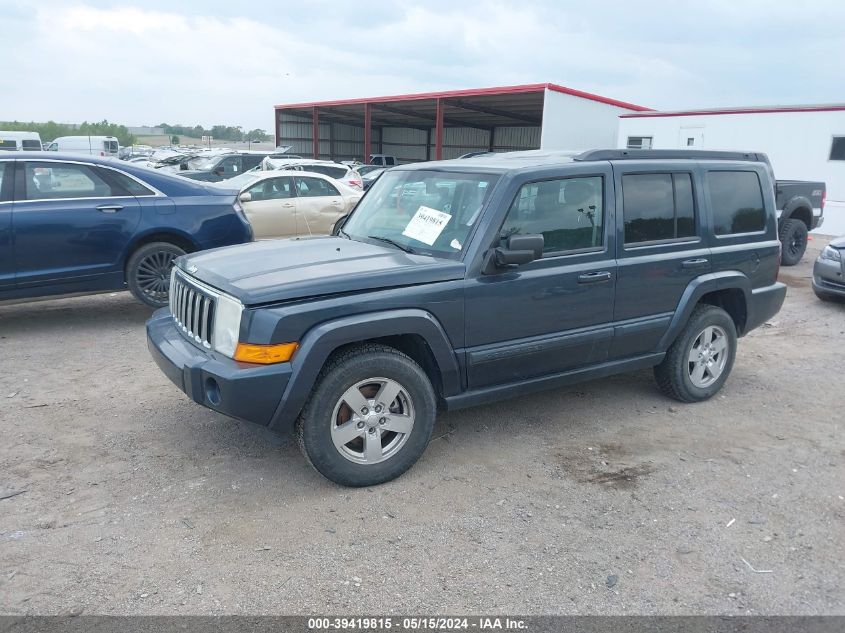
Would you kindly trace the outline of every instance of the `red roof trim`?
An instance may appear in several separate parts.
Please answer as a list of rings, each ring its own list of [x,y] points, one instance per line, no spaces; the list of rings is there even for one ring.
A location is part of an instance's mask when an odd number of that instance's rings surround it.
[[[743,114],[766,113],[814,112],[837,111],[845,111],[845,105],[839,106],[803,106],[770,107],[718,110],[696,110],[677,112],[661,112],[657,111],[646,113],[621,114],[619,118],[643,118],[701,116]]]
[[[338,106],[347,105],[363,105],[367,103],[386,102],[400,102],[429,100],[439,98],[449,98],[472,97],[490,95],[522,94],[526,93],[541,92],[547,89],[553,91],[635,111],[651,111],[649,108],[549,83],[532,84],[476,89],[459,90],[363,98],[336,100],[290,104],[274,105],[275,110],[285,109]]]
[[[617,100],[610,98],[578,90],[555,84],[548,83],[544,86],[550,90],[610,105],[639,112],[649,112],[653,111],[651,108]]]

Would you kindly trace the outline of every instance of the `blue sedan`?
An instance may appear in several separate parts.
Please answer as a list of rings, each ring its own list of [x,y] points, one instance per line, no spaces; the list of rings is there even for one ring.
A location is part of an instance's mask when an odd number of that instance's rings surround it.
[[[168,304],[170,273],[174,260],[184,253],[252,241],[252,230],[237,199],[237,192],[214,187],[116,160],[38,152],[0,153],[0,302],[51,296],[102,292],[128,288],[137,299],[154,308]]]

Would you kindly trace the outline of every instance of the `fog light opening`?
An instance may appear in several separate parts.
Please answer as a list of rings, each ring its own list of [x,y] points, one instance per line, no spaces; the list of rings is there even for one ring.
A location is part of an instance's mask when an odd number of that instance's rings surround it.
[[[220,389],[218,383],[212,378],[207,378],[205,382],[206,400],[212,405],[217,406],[221,403]]]

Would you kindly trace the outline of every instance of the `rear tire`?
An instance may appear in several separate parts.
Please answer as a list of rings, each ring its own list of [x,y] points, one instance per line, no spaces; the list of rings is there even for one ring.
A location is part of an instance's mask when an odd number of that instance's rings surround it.
[[[727,311],[715,306],[703,304],[696,307],[687,324],[669,349],[663,361],[653,369],[659,388],[668,396],[682,402],[696,402],[708,399],[720,390],[730,373],[734,362],[737,344],[736,326]]]
[[[301,451],[312,466],[325,477],[344,486],[358,487],[375,485],[392,480],[407,471],[422,455],[430,439],[436,419],[436,398],[434,390],[425,372],[409,357],[393,348],[378,343],[353,346],[331,358],[322,371],[297,423],[297,435]]]
[[[796,219],[788,219],[782,225],[779,232],[779,239],[782,245],[781,252],[781,264],[784,266],[792,266],[798,264],[801,260],[806,250],[808,239],[808,228],[806,224],[800,220]]]
[[[147,305],[154,308],[167,307],[169,299],[170,272],[177,257],[186,254],[183,249],[169,242],[153,242],[140,247],[129,258],[126,268],[126,280],[128,288],[135,298]]]

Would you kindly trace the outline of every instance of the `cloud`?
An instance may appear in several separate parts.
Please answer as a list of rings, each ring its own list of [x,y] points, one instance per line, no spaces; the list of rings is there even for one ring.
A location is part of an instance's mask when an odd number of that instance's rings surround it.
[[[845,18],[845,5],[835,2],[804,2],[798,11],[793,4],[719,0],[709,3],[655,1],[644,3],[481,0],[461,3],[446,0],[338,3],[327,0],[282,5],[261,0],[232,4],[149,0],[142,5],[96,0],[74,4],[43,0],[35,6],[18,0],[0,6],[0,22],[14,25],[0,44],[1,58],[16,60],[0,73],[0,94],[4,94],[3,118],[73,121],[107,119],[132,124],[182,123],[231,124],[271,129],[273,104],[435,90],[549,81],[659,108],[771,103],[840,101],[844,72],[837,59],[845,41],[840,25]]]

